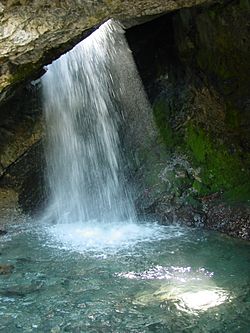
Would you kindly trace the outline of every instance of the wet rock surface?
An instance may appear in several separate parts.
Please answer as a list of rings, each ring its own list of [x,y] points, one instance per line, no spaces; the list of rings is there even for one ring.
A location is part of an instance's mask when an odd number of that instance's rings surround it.
[[[249,205],[245,204],[235,204],[231,205],[221,202],[215,203],[211,202],[204,205],[204,211],[206,211],[206,216],[208,227],[215,230],[223,232],[229,235],[247,240],[250,240],[250,209]]]
[[[203,0],[191,0],[163,1],[157,0],[145,1],[137,0],[132,2],[116,0],[108,1],[93,0],[83,1],[49,1],[45,0],[41,1],[15,1],[1,0],[0,5],[0,62],[1,66],[0,73],[0,101],[6,98],[12,87],[30,77],[35,76],[41,71],[43,65],[47,64],[81,40],[87,32],[95,26],[100,24],[111,17],[126,22],[130,25],[138,24],[141,20],[147,20],[149,16],[157,15],[180,8],[194,5],[209,1]]]
[[[143,215],[151,214],[165,223],[179,223],[218,230],[236,237],[249,239],[249,213],[250,195],[249,172],[250,168],[249,149],[249,95],[247,87],[250,83],[246,73],[248,68],[247,53],[249,46],[247,35],[247,2],[233,1],[217,5],[181,10],[127,31],[129,42],[134,54],[136,62],[153,108],[154,119],[158,129],[158,135],[150,149],[145,151],[142,144],[143,156],[133,176],[140,185],[136,202],[138,211]],[[147,39],[143,39],[142,35],[147,35]]]
[[[0,206],[1,213],[0,220],[0,225],[16,219],[20,215],[19,207],[30,207],[29,211],[32,211],[41,200],[41,195],[43,188],[43,172],[45,164],[43,155],[42,140],[44,136],[44,132],[42,112],[39,89],[39,84],[32,83],[18,89],[10,99],[1,105],[0,128],[0,197],[1,201]]]
[[[43,126],[42,111],[38,86],[34,84],[29,84],[29,85],[22,87],[16,91],[12,98],[1,105],[0,128],[0,176],[2,176],[8,168],[24,154],[30,147],[38,142],[43,137]]]
[[[44,171],[45,165],[43,149],[43,141],[39,141],[33,145],[14,163],[7,169],[5,173],[0,179],[0,187],[3,192],[15,191],[16,195],[16,199],[12,206],[10,204],[8,211],[3,207],[3,212],[15,210],[16,214],[11,214],[11,218],[14,219],[20,215],[20,210],[25,213],[28,213],[33,215],[39,212],[44,206],[46,202],[44,180]],[[6,206],[8,203],[8,196],[6,199]]]
[[[7,232],[7,224],[14,222],[18,217],[20,213],[19,209],[18,208],[18,193],[12,189],[8,188],[0,187],[0,228],[4,233]],[[1,234],[1,237],[3,237],[7,234]]]

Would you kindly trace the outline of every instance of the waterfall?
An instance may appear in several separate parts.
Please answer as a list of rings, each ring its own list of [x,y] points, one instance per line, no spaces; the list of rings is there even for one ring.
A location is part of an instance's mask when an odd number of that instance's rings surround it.
[[[42,78],[43,105],[46,123],[46,143],[45,152],[47,163],[47,175],[50,203],[47,212],[52,220],[58,223],[68,223],[92,221],[103,222],[132,221],[136,220],[131,192],[128,187],[124,171],[124,155],[119,136],[119,129],[126,125],[123,115],[131,103],[127,95],[127,85],[131,86],[131,76],[135,85],[132,89],[141,90],[141,83],[130,51],[124,35],[124,31],[119,23],[113,20],[109,20],[93,33],[70,51],[48,66],[46,74]]]

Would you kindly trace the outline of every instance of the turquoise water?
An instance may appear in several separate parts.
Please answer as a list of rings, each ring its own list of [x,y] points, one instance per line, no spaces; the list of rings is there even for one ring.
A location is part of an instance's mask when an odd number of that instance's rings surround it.
[[[250,322],[250,262],[249,243],[232,239],[214,232],[210,232],[173,226],[161,226],[153,223],[149,224],[101,225],[47,225],[28,222],[9,226],[7,235],[1,237],[1,263],[12,264],[15,268],[12,274],[0,276],[0,332],[98,332],[103,333],[158,332],[219,332],[249,332]]]

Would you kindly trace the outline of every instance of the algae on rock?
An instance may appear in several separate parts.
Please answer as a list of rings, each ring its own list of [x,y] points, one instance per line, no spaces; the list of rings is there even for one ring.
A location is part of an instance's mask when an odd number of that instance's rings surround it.
[[[248,16],[249,1],[234,0],[212,5],[180,10],[161,18],[144,28],[148,35],[148,39],[137,46],[131,34],[129,35],[139,69],[153,107],[154,118],[159,132],[158,143],[163,144],[164,148],[157,148],[165,153],[165,160],[161,159],[161,168],[150,181],[149,192],[157,193],[156,198],[145,211],[158,214],[164,221],[182,221],[191,225],[204,225],[209,228],[218,229],[232,235],[250,239],[249,207],[250,197],[250,145],[249,88],[250,84],[249,69],[249,59]],[[143,28],[138,28],[134,38],[138,40],[143,33]],[[161,183],[172,184],[164,187]],[[219,215],[223,223],[216,219]],[[145,182],[149,177],[144,177]]]

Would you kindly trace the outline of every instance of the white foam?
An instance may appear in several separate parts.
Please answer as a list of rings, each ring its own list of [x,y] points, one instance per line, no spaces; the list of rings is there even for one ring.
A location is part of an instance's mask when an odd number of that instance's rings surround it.
[[[97,223],[93,220],[92,222],[84,223],[57,224],[46,228],[46,231],[48,235],[47,244],[48,245],[62,249],[79,252],[82,253],[91,251],[108,253],[108,249],[114,252],[130,247],[130,248],[141,242],[150,242],[182,236],[185,232],[183,228],[175,226],[168,227],[156,224],[157,223],[148,223],[142,224],[130,222],[124,223]]]

